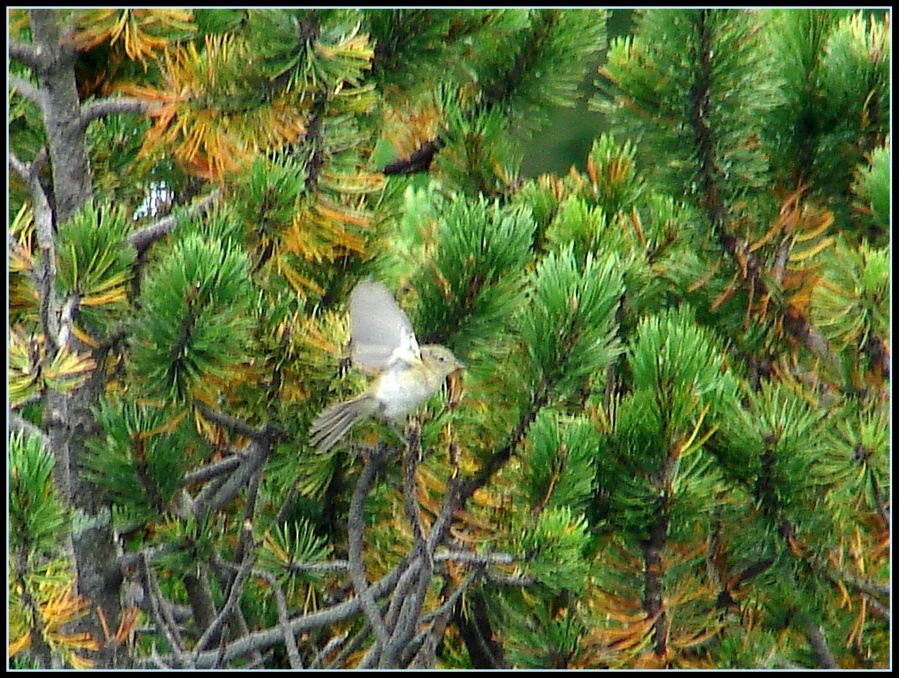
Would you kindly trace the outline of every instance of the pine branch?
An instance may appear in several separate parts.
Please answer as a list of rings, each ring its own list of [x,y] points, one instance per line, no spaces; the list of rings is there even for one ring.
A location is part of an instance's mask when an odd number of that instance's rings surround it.
[[[321,33],[321,21],[319,13],[316,9],[312,9],[304,13],[304,17],[296,23],[296,33],[299,41],[303,42],[310,46],[318,39]]]
[[[307,192],[313,192],[318,184],[324,161],[322,146],[322,129],[326,99],[323,94],[319,94],[314,101],[306,133],[302,141],[302,145],[309,148],[309,158],[305,166],[306,173],[305,188]]]
[[[711,224],[716,232],[723,234],[727,219],[727,210],[722,200],[719,186],[721,175],[714,158],[714,141],[711,130],[706,121],[705,112],[709,110],[709,103],[711,98],[712,72],[712,31],[705,21],[707,11],[702,10],[697,28],[699,32],[699,66],[695,80],[690,92],[690,122],[698,150],[697,154],[700,167],[703,201]]]
[[[390,603],[384,617],[385,627],[389,629],[395,629],[401,624],[401,616],[407,605],[407,600],[411,597],[409,592],[419,579],[421,564],[420,559],[409,559],[406,564],[405,569],[395,587],[390,594]],[[376,644],[371,647],[366,655],[359,664],[358,668],[365,669],[376,667],[399,668],[395,665],[396,659],[392,658],[388,662],[385,658],[387,646]]]
[[[43,147],[27,166],[13,153],[9,153],[9,163],[14,172],[21,177],[28,187],[31,195],[37,243],[41,254],[39,269],[36,273],[39,292],[39,315],[48,353],[52,356],[60,348],[59,339],[58,301],[55,292],[56,264],[53,214],[46,194],[39,180],[39,174],[48,158],[47,150]]]
[[[386,175],[407,175],[429,171],[430,167],[437,152],[445,146],[446,142],[443,137],[439,136],[425,142],[409,156],[393,161],[382,167],[380,171]]]
[[[15,89],[18,94],[35,105],[41,112],[45,111],[47,104],[47,96],[45,92],[37,87],[24,77],[14,74],[9,74],[8,78],[9,82]]]
[[[507,668],[502,645],[497,642],[491,626],[483,593],[475,590],[471,595],[467,606],[469,614],[467,617],[460,602],[454,609],[453,618],[475,668],[492,669],[500,669]]]
[[[801,542],[792,523],[786,517],[780,517],[778,530],[789,551],[838,586],[845,585],[873,598],[890,596],[890,587],[836,568],[829,562],[821,560]],[[777,498],[777,494],[768,475],[759,478],[752,491],[757,501],[759,501],[765,514],[773,517],[781,515],[780,503]],[[763,467],[768,470],[773,463],[773,456],[768,452],[763,457]],[[767,560],[758,565],[763,569],[767,567]],[[749,578],[741,575],[743,581]],[[754,570],[751,576],[756,576]],[[722,601],[721,595],[718,603]]]
[[[816,559],[812,559],[813,566],[830,580],[836,584],[842,583],[859,592],[874,598],[879,597],[888,598],[891,594],[891,588],[889,584],[881,584],[875,581],[845,571],[835,567],[826,562],[820,562]]]
[[[558,10],[545,10],[530,28],[523,49],[516,52],[514,60],[493,82],[483,85],[480,99],[463,116],[468,119],[473,119],[482,113],[504,104],[521,86],[524,79],[530,72],[530,66],[538,57],[545,44],[558,22]],[[435,155],[446,146],[448,133],[446,131],[426,141],[408,156],[393,161],[382,167],[380,171],[386,175],[408,175],[429,171]]]
[[[715,141],[713,133],[706,120],[706,112],[710,107],[713,77],[712,30],[705,20],[709,10],[702,10],[697,27],[700,43],[698,59],[699,65],[696,79],[690,91],[691,110],[690,121],[693,137],[697,145],[697,153],[700,170],[702,203],[710,223],[724,250],[734,258],[740,268],[743,277],[755,296],[769,292],[761,276],[764,264],[752,251],[744,240],[726,232],[726,226],[730,219],[729,211],[722,198],[724,177],[715,160]],[[790,305],[784,314],[784,327],[814,354],[832,369],[838,370],[839,364],[836,356],[831,353],[826,340],[802,312]],[[788,250],[779,252],[779,256],[787,256]]]
[[[539,11],[539,21],[535,16],[530,25],[523,49],[517,52],[509,68],[505,70],[497,80],[484,90],[484,99],[482,105],[485,110],[490,110],[493,106],[501,105],[513,95],[516,89],[520,88],[527,74],[531,72],[531,66],[538,58],[559,18],[559,9],[543,9]]]
[[[382,655],[379,666],[385,668],[391,668],[395,666],[406,667],[399,660],[403,650],[412,639],[414,633],[419,625],[419,617],[433,573],[433,561],[429,558],[418,558],[419,566],[413,594],[409,596],[400,596],[403,603],[389,644]]]
[[[27,576],[28,564],[33,549],[26,542],[13,549],[14,555],[11,582],[19,590],[21,603],[28,612],[33,657],[48,666],[53,660],[53,651],[45,638],[47,623],[41,610],[41,605],[32,592],[32,587]]]
[[[811,322],[806,315],[794,307],[789,305],[784,315],[783,320],[784,328],[800,341],[809,350],[832,370],[838,373],[839,369],[839,361],[837,356],[831,353],[827,340]]]
[[[643,605],[647,618],[653,620],[654,653],[658,657],[664,657],[668,652],[668,624],[663,597],[663,580],[665,576],[662,554],[666,541],[669,523],[668,506],[669,498],[661,498],[661,505],[656,508],[656,518],[650,528],[650,537],[643,545],[644,579],[644,596]]]
[[[81,108],[81,125],[84,130],[91,121],[107,116],[126,113],[147,114],[154,108],[155,104],[134,98],[108,98],[93,101]]]
[[[717,597],[716,606],[721,609],[725,609],[737,603],[732,594],[742,586],[771,567],[776,562],[772,557],[753,564],[745,568],[738,574],[727,581]]]
[[[241,457],[236,454],[225,458],[217,462],[212,463],[184,475],[181,485],[186,487],[191,485],[208,481],[228,474],[232,472],[239,466],[242,461]]]
[[[216,616],[216,609],[207,563],[200,561],[184,575],[184,586],[191,611],[191,620],[199,632],[209,628]]]
[[[210,513],[221,509],[232,501],[250,481],[250,480],[264,465],[271,451],[274,440],[271,436],[260,440],[254,440],[248,445],[242,464],[225,480],[217,487],[215,492],[208,493],[197,498],[194,508],[195,516],[198,521],[202,521]]]
[[[51,164],[57,218],[60,225],[69,220],[92,195],[91,172],[86,144],[80,121],[80,106],[73,69],[75,54],[74,47],[60,29],[58,11],[41,9],[29,11],[33,41],[37,49],[54,57],[47,63],[40,76],[40,88],[46,98],[42,113]]]
[[[202,402],[197,402],[197,408],[204,417],[217,424],[236,433],[250,438],[254,440],[267,440],[276,434],[276,430],[271,424],[267,424],[260,428],[255,427],[235,417],[213,410]]]
[[[144,439],[136,436],[132,443],[130,452],[134,460],[135,474],[142,491],[153,510],[160,515],[165,515],[167,511],[167,503],[160,491],[158,484],[153,477],[152,472],[149,466],[144,445]]]
[[[486,484],[509,460],[513,452],[523,440],[528,429],[535,419],[540,410],[545,406],[548,400],[548,384],[543,379],[533,395],[528,406],[515,429],[504,446],[494,453],[474,476],[465,481],[459,491],[459,502],[460,506],[473,496],[475,492]]]
[[[139,258],[149,246],[172,231],[178,224],[178,218],[171,214],[130,234],[128,238],[128,243],[137,250]],[[203,198],[185,209],[184,219],[194,219],[199,217],[212,207],[222,194],[216,189]]]
[[[869,466],[868,470],[870,485],[874,500],[875,506],[883,524],[885,530],[890,531],[891,518],[884,495],[883,489],[872,469]]]
[[[35,72],[39,72],[46,67],[46,60],[44,52],[35,45],[18,41],[10,41],[8,44],[10,58],[20,62],[30,68]]]
[[[49,448],[50,440],[49,436],[40,428],[24,419],[20,413],[10,411],[9,424],[10,433],[19,432],[26,436],[38,438],[44,447]]]
[[[870,334],[862,350],[870,359],[875,369],[879,371],[885,381],[889,381],[890,377],[890,354],[885,341],[880,337],[873,334]]]
[[[820,667],[826,669],[838,669],[840,668],[828,646],[825,638],[820,626],[810,621],[804,626],[803,631],[807,638]]]

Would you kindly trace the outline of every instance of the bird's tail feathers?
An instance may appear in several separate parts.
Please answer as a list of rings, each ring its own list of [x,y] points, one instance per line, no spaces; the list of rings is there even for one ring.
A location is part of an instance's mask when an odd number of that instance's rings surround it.
[[[310,427],[310,440],[316,447],[316,453],[323,454],[329,450],[360,420],[373,413],[374,402],[371,396],[364,394],[359,397],[351,400],[331,405],[321,412]]]

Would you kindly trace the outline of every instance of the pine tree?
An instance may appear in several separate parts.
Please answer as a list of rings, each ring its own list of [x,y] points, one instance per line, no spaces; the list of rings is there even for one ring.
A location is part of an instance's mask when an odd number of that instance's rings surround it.
[[[590,61],[607,47],[605,10],[94,9],[13,11],[10,15],[9,344],[9,656],[17,667],[271,668],[884,667],[889,658],[889,18],[844,10],[648,10],[639,14],[633,35],[612,41],[590,105],[607,113],[613,130],[596,138],[581,171],[521,178],[522,140],[549,133],[552,110],[575,104]],[[444,343],[468,366],[400,428],[370,420],[325,454],[314,454],[307,429],[324,406],[359,393],[367,381],[347,360],[347,296],[368,275],[395,291],[421,343]]]

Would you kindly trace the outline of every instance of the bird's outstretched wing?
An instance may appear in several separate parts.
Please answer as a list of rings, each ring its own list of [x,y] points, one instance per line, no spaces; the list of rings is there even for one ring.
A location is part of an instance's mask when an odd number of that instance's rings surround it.
[[[411,323],[390,292],[384,285],[371,280],[364,280],[356,285],[350,295],[349,304],[351,335],[351,357],[355,366],[372,371],[381,371],[398,362],[413,363],[421,360],[421,354]]]

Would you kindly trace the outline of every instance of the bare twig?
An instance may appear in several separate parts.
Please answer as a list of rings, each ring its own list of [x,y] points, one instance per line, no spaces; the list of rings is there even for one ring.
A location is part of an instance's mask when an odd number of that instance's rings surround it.
[[[173,618],[165,605],[161,604],[164,600],[156,580],[155,574],[149,564],[145,554],[142,559],[143,568],[146,581],[146,590],[150,603],[152,615],[156,621],[158,629],[164,634],[175,655],[183,668],[194,668],[191,658],[184,650],[183,641]],[[160,662],[164,661],[160,657]]]
[[[430,627],[419,633],[412,641],[403,653],[403,665],[409,664],[411,668],[419,668],[426,669],[433,668],[435,658],[436,648],[443,635],[454,608],[462,594],[466,590],[483,574],[484,567],[476,567],[450,595],[440,607],[422,618],[421,622],[430,624]]]
[[[252,570],[252,566],[255,559],[255,554],[251,552],[246,555],[230,588],[226,602],[213,621],[206,629],[194,648],[193,662],[195,663],[201,653],[206,646],[219,632],[222,628],[226,619],[230,616],[243,590],[243,584]]]
[[[173,667],[164,662],[162,658],[159,655],[154,642],[151,648],[149,662],[153,668],[156,668],[164,671],[173,669]]]
[[[206,507],[212,503],[213,499],[232,475],[233,473],[226,475],[220,475],[215,477],[206,485],[193,497],[185,490],[184,495],[180,499],[176,508],[182,512],[179,514],[186,518],[187,516],[182,509],[189,509],[195,517],[200,515],[206,511]],[[241,464],[245,461],[243,455],[241,455]]]
[[[317,653],[313,661],[310,665],[311,670],[321,668],[325,657],[345,642],[348,636],[348,633],[344,633],[333,637],[328,641],[323,649]]]
[[[347,572],[349,569],[348,561],[337,560],[335,561],[327,561],[316,563],[285,564],[284,569],[291,573],[300,573],[304,572],[321,573],[334,573]],[[222,560],[215,560],[215,567],[237,573],[239,566]]]
[[[349,557],[350,571],[356,593],[361,603],[363,610],[377,637],[378,643],[384,648],[389,641],[388,633],[371,593],[366,578],[363,557],[363,536],[364,528],[363,505],[381,463],[381,457],[373,456],[368,459],[356,484],[350,505],[348,522],[349,542]]]
[[[370,622],[370,617],[363,608],[363,601],[366,597],[373,608],[375,601],[397,590],[400,578],[408,574],[410,583],[417,581],[410,569],[417,570],[421,565],[419,558],[410,555],[384,577],[371,585],[367,584],[361,558],[363,522],[362,517],[362,504],[375,475],[375,463],[369,463],[363,470],[354,495],[355,506],[351,504],[350,525],[352,552],[349,563],[312,563],[293,567],[317,571],[322,568],[341,569],[345,567],[356,568],[355,578],[360,579],[365,596],[359,595],[359,588],[355,597],[315,613],[302,615],[290,621],[291,632],[295,635],[304,631],[339,624],[362,612]],[[446,537],[454,513],[478,486],[482,485],[502,463],[494,462],[489,469],[465,481],[459,476],[451,477],[447,483],[443,505],[426,539],[426,548],[431,554]],[[283,640],[283,629],[275,628],[251,633],[230,643],[225,650],[223,661],[230,661],[279,643]],[[483,556],[467,555],[455,550],[435,555],[434,561],[455,559],[505,562],[507,556],[500,554]],[[366,640],[371,630],[364,630],[347,643],[330,666],[337,667]],[[197,667],[208,668],[217,658],[217,652],[202,652],[197,659]],[[532,418],[526,416],[513,436],[510,446],[517,445]],[[383,461],[385,454],[380,450],[371,450],[372,458]],[[517,580],[509,585],[521,585]],[[371,658],[377,662],[377,653]]]
[[[262,468],[261,466],[251,478],[249,484],[245,501],[244,512],[243,528],[238,545],[235,551],[235,562],[244,559],[244,554],[255,548],[253,537],[253,523],[258,496],[258,492],[261,481],[262,473]]]
[[[480,554],[465,550],[459,549],[448,549],[435,554],[433,560],[437,562],[453,561],[479,565],[498,564],[508,565],[514,563],[516,559],[514,555],[508,553],[500,552]]]
[[[334,626],[352,618],[362,611],[360,598],[356,597],[315,613],[307,614],[295,618],[290,621],[291,632],[297,634],[318,628]],[[225,650],[224,661],[232,661],[280,643],[282,638],[281,629],[273,628],[251,633],[229,644]],[[369,592],[374,599],[382,598],[396,586],[401,566],[404,570],[409,564],[405,561],[369,587]],[[197,661],[197,668],[210,668],[216,660],[219,653],[214,651],[202,652]]]
[[[420,570],[420,559],[418,558],[410,561],[407,568],[400,578],[395,588],[392,593],[389,607],[385,616],[385,623],[390,628],[394,628],[396,625],[401,613],[403,605],[407,597],[409,591],[416,581]],[[380,654],[377,655],[376,660],[380,660]]]
[[[524,587],[533,586],[537,581],[537,577],[528,575],[519,576],[503,575],[487,572],[484,577],[491,583],[499,586],[510,587]]]
[[[429,557],[428,547],[425,541],[420,509],[417,498],[416,470],[421,456],[421,450],[420,427],[417,421],[413,421],[410,425],[406,440],[406,449],[403,460],[404,506],[411,527],[416,549],[420,557],[425,558]]]
[[[306,572],[313,573],[328,573],[345,572],[349,570],[349,562],[346,560],[335,560],[331,561],[326,561],[311,563],[293,563],[287,566],[289,571],[300,573]]]
[[[343,648],[335,659],[330,662],[325,668],[330,669],[334,669],[345,668],[345,663],[346,659],[356,652],[362,645],[371,632],[371,626],[366,620],[362,627],[352,639]]]
[[[378,664],[380,668],[393,668],[399,666],[399,659],[417,626],[418,620],[424,601],[425,594],[433,573],[433,553],[425,539],[417,497],[416,470],[421,457],[420,425],[414,420],[407,435],[403,465],[404,473],[404,504],[407,517],[411,524],[419,566],[413,573],[415,585],[413,595],[407,595],[406,590],[397,587],[391,607],[397,600],[401,601],[401,606],[392,629],[390,641],[383,649]],[[410,589],[413,584],[413,578],[409,577]]]

